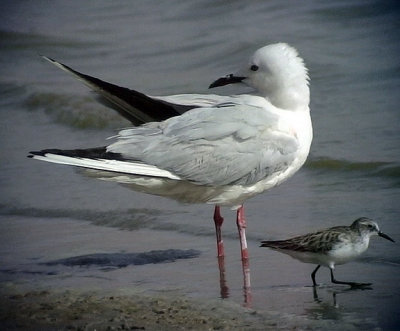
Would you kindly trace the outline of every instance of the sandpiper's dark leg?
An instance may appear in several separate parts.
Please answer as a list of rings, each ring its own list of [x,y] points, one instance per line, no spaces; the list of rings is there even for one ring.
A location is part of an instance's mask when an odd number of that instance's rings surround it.
[[[331,275],[331,279],[332,283],[339,284],[350,285],[348,286],[355,287],[361,287],[373,285],[370,283],[363,283],[349,282],[339,281],[335,279],[333,273],[333,269],[330,269]]]
[[[313,298],[315,302],[319,303],[323,302],[319,299],[317,291],[317,287],[315,286],[313,286]]]
[[[319,270],[320,266],[319,264],[313,272],[312,272],[311,276],[313,283],[313,285],[314,287],[318,285],[315,280],[315,276],[317,271]]]

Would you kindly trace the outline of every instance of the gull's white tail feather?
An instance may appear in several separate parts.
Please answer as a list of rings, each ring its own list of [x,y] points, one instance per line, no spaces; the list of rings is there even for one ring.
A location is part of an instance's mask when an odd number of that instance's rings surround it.
[[[32,153],[31,157],[35,159],[53,163],[68,165],[98,170],[142,176],[165,178],[169,179],[180,180],[179,177],[166,170],[160,169],[154,166],[137,162],[108,159],[97,159],[80,157],[78,158],[59,154],[47,153]]]

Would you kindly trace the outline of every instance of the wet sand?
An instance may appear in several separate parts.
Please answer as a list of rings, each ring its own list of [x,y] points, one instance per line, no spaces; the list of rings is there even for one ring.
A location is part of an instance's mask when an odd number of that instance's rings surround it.
[[[90,292],[64,291],[30,291],[21,294],[3,293],[1,297],[0,318],[0,326],[2,330],[49,330],[53,329],[68,330],[211,330],[254,329],[244,315],[238,318],[236,314],[231,314],[216,306],[211,308],[183,298],[155,297],[132,295],[127,296]],[[276,323],[272,320],[268,326],[272,329],[276,327]],[[256,314],[252,310],[245,314]]]

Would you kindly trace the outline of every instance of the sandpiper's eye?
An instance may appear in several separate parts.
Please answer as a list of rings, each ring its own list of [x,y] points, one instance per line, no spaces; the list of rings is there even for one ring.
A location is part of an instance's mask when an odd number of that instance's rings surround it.
[[[374,226],[370,224],[367,226],[369,229],[373,229],[374,227]]]
[[[253,65],[249,68],[251,69],[249,70],[256,71],[260,68],[256,65]]]

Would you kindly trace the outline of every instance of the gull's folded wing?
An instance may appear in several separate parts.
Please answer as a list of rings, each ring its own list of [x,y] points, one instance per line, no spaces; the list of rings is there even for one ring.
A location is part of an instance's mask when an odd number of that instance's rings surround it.
[[[149,122],[156,121],[161,121],[171,117],[180,115],[190,109],[198,107],[194,105],[177,104],[151,97],[137,91],[106,82],[97,78],[81,73],[67,66],[48,57],[43,56],[43,58],[63,70],[73,75],[94,91],[98,93],[101,97],[100,101],[104,102],[109,106],[116,110],[133,124],[138,125]]]

